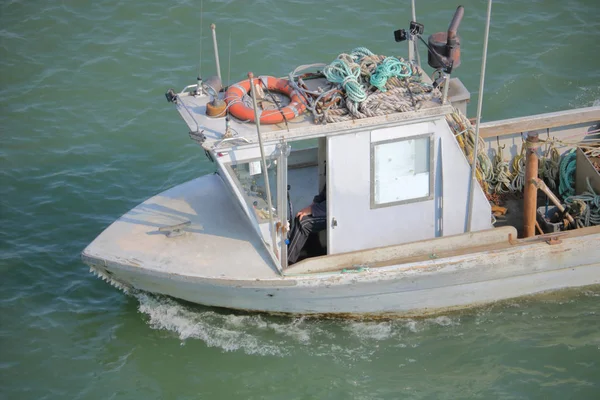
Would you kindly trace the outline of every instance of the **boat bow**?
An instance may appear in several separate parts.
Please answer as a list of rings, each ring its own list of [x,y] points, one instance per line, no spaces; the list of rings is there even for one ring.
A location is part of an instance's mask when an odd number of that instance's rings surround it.
[[[211,174],[193,180],[170,189],[147,200],[128,212],[112,224],[82,252],[82,259],[103,277],[123,283],[119,276],[121,270],[142,269],[150,273],[163,273],[193,277],[228,279],[234,280],[241,279],[274,277],[278,274],[262,241],[237,204],[233,202],[227,188],[219,175]],[[135,287],[135,280],[127,283]]]

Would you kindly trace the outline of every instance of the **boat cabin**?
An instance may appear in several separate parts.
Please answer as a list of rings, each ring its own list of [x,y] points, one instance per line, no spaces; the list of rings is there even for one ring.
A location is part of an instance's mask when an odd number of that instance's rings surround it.
[[[306,255],[331,255],[411,242],[464,233],[467,229],[467,218],[470,166],[445,118],[453,109],[450,102],[444,105],[436,102],[425,103],[420,110],[328,124],[316,124],[310,114],[306,113],[278,124],[259,125],[265,162],[261,159],[261,147],[256,124],[226,116],[207,117],[211,96],[197,95],[191,86],[177,97],[176,106],[190,129],[190,136],[201,144],[235,199],[282,269],[287,267],[286,250],[287,233],[297,211],[311,204],[313,197],[326,187],[327,209],[327,229],[319,234],[318,245]],[[491,208],[482,189],[478,185],[474,193],[471,231],[492,229]],[[453,79],[458,89],[448,97],[460,107],[465,105],[464,86]]]

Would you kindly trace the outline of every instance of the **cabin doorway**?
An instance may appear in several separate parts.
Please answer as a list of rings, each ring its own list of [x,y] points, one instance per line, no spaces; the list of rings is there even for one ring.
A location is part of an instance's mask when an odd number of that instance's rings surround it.
[[[325,138],[289,142],[292,148],[288,160],[288,175],[287,179],[289,200],[288,206],[289,211],[291,230],[297,222],[296,216],[300,210],[312,204],[315,197],[322,192],[326,184],[327,142]],[[310,234],[300,253],[297,262],[307,258],[329,254],[327,251],[328,233],[326,229]],[[290,242],[294,238],[290,237]]]

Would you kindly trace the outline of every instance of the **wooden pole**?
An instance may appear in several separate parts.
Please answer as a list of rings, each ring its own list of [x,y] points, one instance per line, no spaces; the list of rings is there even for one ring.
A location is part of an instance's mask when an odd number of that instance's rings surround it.
[[[526,166],[524,194],[524,238],[535,236],[535,228],[537,208],[537,187],[533,182],[534,179],[538,177],[538,159],[537,152],[539,140],[537,132],[529,132],[525,143],[526,147]]]

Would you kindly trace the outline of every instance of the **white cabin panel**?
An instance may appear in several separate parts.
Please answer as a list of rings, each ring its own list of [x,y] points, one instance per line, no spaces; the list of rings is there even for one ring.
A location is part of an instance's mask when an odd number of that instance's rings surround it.
[[[443,118],[433,121],[329,137],[327,148],[328,160],[327,164],[328,228],[328,254],[333,254],[422,240],[465,232],[470,166]],[[481,188],[476,186],[474,196],[473,231],[492,228],[490,207]]]
[[[400,205],[378,208],[371,208],[371,155],[370,131],[361,133],[336,136],[328,138],[328,215],[329,219],[328,234],[328,255],[431,238],[435,236],[434,205],[433,199]]]
[[[443,146],[442,153],[442,178],[443,186],[441,191],[443,200],[443,236],[459,234],[465,232],[467,228],[466,223],[468,207],[468,194],[470,178],[470,165],[449,127],[445,124],[439,123]],[[484,230],[493,228],[491,221],[491,207],[480,185],[476,184],[473,197],[472,231]]]

